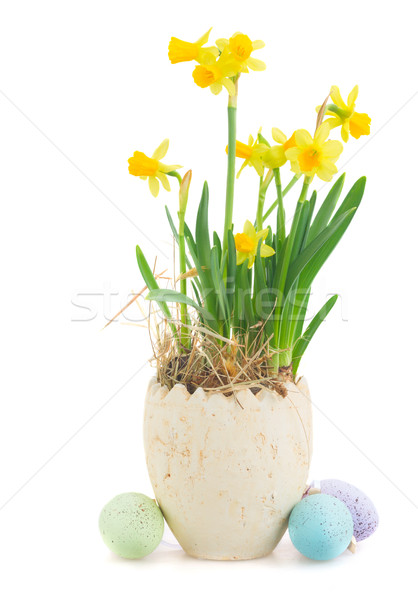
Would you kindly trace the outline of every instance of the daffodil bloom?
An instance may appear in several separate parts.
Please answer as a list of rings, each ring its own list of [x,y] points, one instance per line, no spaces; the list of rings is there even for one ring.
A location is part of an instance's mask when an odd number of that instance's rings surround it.
[[[169,60],[173,64],[195,60],[202,64],[213,64],[219,55],[219,51],[215,46],[211,47],[203,48],[204,44],[208,43],[209,36],[211,29],[209,29],[203,36],[193,43],[181,40],[175,37],[172,37],[169,43],[168,52]]]
[[[263,158],[264,154],[268,151],[269,147],[265,143],[260,143],[250,135],[248,140],[248,144],[245,144],[239,141],[236,141],[236,157],[244,159],[244,162],[237,174],[237,179],[244,168],[248,165],[253,166],[260,177],[263,176],[264,171]],[[225,150],[228,154],[228,145]],[[259,132],[261,132],[260,128]]]
[[[220,55],[220,56],[216,62],[212,64],[202,65],[197,65],[193,72],[193,77],[196,84],[202,88],[210,87],[211,92],[215,94],[219,94],[224,86],[231,97],[234,96],[236,92],[236,88],[234,83],[231,78],[236,76],[239,72],[239,66],[232,56],[225,52]]]
[[[330,181],[337,170],[335,163],[343,149],[342,142],[327,140],[330,130],[330,125],[325,121],[316,131],[313,139],[307,130],[300,129],[295,132],[295,140],[296,146],[285,151],[286,157],[291,161],[291,170],[296,174],[303,174],[310,178],[316,175],[324,181]]]
[[[273,146],[267,150],[263,157],[263,162],[265,166],[271,169],[275,169],[284,165],[287,161],[286,150],[296,145],[294,132],[291,137],[288,139],[282,131],[277,128],[272,128],[272,134],[273,140],[277,142],[278,145]]]
[[[244,229],[243,233],[238,233],[234,236],[237,253],[237,265],[241,264],[248,258],[248,269],[253,266],[257,252],[260,239],[262,240],[260,251],[260,257],[269,257],[275,254],[274,249],[263,243],[268,234],[268,229],[264,229],[258,232],[257,233],[252,223],[248,219],[244,225]]]
[[[341,136],[344,142],[347,142],[350,134],[356,139],[363,135],[369,135],[371,119],[366,113],[359,113],[355,111],[355,104],[358,94],[358,86],[356,85],[352,90],[348,96],[347,103],[343,102],[338,86],[332,86],[330,96],[334,104],[329,104],[325,114],[333,117],[325,121],[333,128],[341,126]]]
[[[170,191],[170,186],[166,174],[181,167],[181,165],[165,165],[159,161],[167,154],[169,144],[169,140],[165,139],[155,151],[151,158],[144,154],[143,152],[135,151],[132,157],[128,158],[129,168],[129,173],[144,180],[148,178],[149,184],[149,188],[153,196],[157,198],[159,191],[159,181],[163,186],[165,190]]]
[[[246,35],[238,32],[228,39],[222,38],[216,41],[216,44],[222,52],[225,50],[230,53],[240,66],[240,72],[248,72],[248,69],[259,71],[265,70],[266,66],[264,62],[251,56],[252,52],[255,50],[263,48],[265,45],[264,41],[258,40],[253,41]]]

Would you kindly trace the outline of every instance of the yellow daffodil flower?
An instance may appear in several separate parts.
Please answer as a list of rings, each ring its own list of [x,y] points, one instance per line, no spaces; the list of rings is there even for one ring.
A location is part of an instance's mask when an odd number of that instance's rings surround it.
[[[237,178],[239,177],[243,169],[248,165],[253,166],[260,177],[263,176],[264,171],[263,158],[264,154],[270,149],[265,143],[260,143],[250,135],[248,140],[248,144],[245,144],[239,141],[236,141],[236,158],[244,158],[244,162],[237,174]],[[228,145],[225,150],[228,154]],[[261,131],[260,127],[259,134]]]
[[[248,258],[248,268],[252,267],[254,263],[260,239],[264,241],[268,234],[268,229],[264,229],[258,232],[257,233],[252,223],[248,219],[244,225],[244,229],[243,233],[238,233],[234,236],[237,253],[237,265],[241,264]],[[274,255],[275,253],[274,249],[262,242],[260,249],[260,257],[268,257]]]
[[[252,52],[255,50],[263,48],[265,45],[264,41],[258,40],[252,41],[247,35],[237,32],[229,40],[222,38],[216,41],[216,44],[221,51],[226,51],[230,53],[239,65],[240,69],[240,72],[248,72],[248,69],[259,71],[265,70],[266,66],[264,62],[251,56]]]
[[[203,36],[193,43],[187,42],[175,37],[172,37],[169,43],[168,52],[169,60],[173,64],[195,60],[202,64],[213,64],[219,55],[219,51],[215,46],[211,47],[203,48],[204,44],[208,43],[209,36],[211,29],[209,29]]]
[[[263,156],[263,162],[266,167],[272,169],[278,168],[284,165],[287,161],[286,150],[296,145],[294,132],[289,140],[282,131],[277,128],[272,128],[272,134],[273,140],[279,144],[269,148]]]
[[[355,104],[358,94],[358,86],[356,85],[352,90],[348,96],[347,103],[343,102],[338,86],[332,86],[330,96],[334,104],[328,105],[325,114],[332,117],[326,121],[333,128],[341,126],[341,136],[344,142],[347,142],[350,134],[356,139],[363,135],[369,135],[371,119],[366,113],[359,113],[355,111]]]
[[[295,131],[295,147],[287,149],[285,154],[291,163],[291,170],[296,174],[303,174],[310,178],[316,175],[324,181],[330,181],[337,170],[335,163],[343,149],[342,142],[327,140],[330,132],[330,124],[325,121],[316,131],[313,139],[308,131],[302,129]]]
[[[211,64],[196,66],[193,72],[193,78],[196,84],[202,88],[210,87],[211,92],[218,95],[224,86],[225,87],[229,95],[234,96],[236,92],[235,83],[230,79],[239,73],[239,66],[232,56],[225,52],[223,52],[215,63]]]
[[[159,161],[167,154],[169,144],[169,140],[165,139],[155,151],[151,158],[144,154],[143,152],[135,151],[132,157],[128,159],[130,175],[138,176],[145,181],[148,177],[149,183],[149,188],[153,196],[157,198],[159,191],[159,181],[163,186],[165,190],[170,191],[170,186],[166,174],[181,167],[181,165],[165,165]]]

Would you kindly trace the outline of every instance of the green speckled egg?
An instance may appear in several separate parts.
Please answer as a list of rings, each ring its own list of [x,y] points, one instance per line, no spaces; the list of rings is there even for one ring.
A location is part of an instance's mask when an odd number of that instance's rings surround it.
[[[124,558],[135,559],[144,557],[154,551],[162,539],[164,528],[164,521],[162,513],[155,501],[143,494],[132,492],[118,495],[105,505],[100,514],[99,521],[100,532],[105,543],[114,553]]]

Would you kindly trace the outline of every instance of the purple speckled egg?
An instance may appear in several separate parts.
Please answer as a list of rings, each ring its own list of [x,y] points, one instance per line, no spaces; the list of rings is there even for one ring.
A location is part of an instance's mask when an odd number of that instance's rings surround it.
[[[376,529],[378,525],[379,519],[375,506],[365,493],[353,485],[343,481],[335,479],[326,479],[320,481],[320,488],[322,493],[335,497],[342,501],[350,511],[353,520],[354,528],[353,534],[357,541],[363,540],[369,537]]]

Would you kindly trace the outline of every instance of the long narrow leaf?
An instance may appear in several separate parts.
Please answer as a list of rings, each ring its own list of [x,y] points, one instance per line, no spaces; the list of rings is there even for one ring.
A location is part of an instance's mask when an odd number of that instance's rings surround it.
[[[364,176],[359,178],[352,187],[336,212],[331,222],[331,223],[336,220],[344,213],[353,208],[358,208],[361,202],[363,196],[366,183],[366,177]]]
[[[200,306],[189,297],[174,290],[166,289],[155,289],[150,291],[146,298],[151,301],[157,301],[159,304],[163,302],[173,302],[186,304],[196,309],[205,319],[209,324],[212,324],[214,319],[213,315],[207,310]]]
[[[147,286],[150,291],[159,290],[159,286],[147,261],[142,251],[138,245],[136,247],[136,255],[139,268],[143,278]],[[171,312],[165,302],[161,301],[159,304],[160,308],[167,319],[171,319],[172,317]]]
[[[305,331],[302,337],[298,340],[294,346],[292,354],[293,369],[294,375],[296,375],[300,361],[303,355],[314,335],[333,307],[338,299],[338,293],[329,299],[315,316]]]
[[[335,236],[336,244],[342,236],[354,216],[355,208],[343,214],[339,218],[328,225],[303,251],[290,266],[286,280],[285,295],[289,292],[298,276],[302,273],[303,270],[309,268],[317,273],[324,262],[316,260],[316,256],[329,240]]]
[[[179,244],[179,235],[176,227],[173,220],[170,212],[167,206],[165,206],[166,215],[172,232],[177,244],[178,246]],[[189,269],[191,269],[192,265],[187,255],[186,256],[186,263]]]
[[[212,278],[214,283],[215,289],[215,293],[217,301],[217,305],[219,309],[219,316],[217,313],[217,317],[224,321],[228,319],[229,313],[229,308],[227,300],[225,287],[223,279],[220,271],[219,264],[219,257],[217,245],[211,249],[211,262]]]
[[[311,226],[307,242],[309,244],[328,224],[340,196],[344,184],[345,174],[342,174],[332,187],[321,206]]]
[[[229,308],[230,313],[232,313],[234,303],[234,299],[236,279],[237,272],[235,240],[233,234],[230,229],[228,233],[227,266],[227,271],[226,292]],[[223,269],[221,269],[221,273],[224,273]]]

